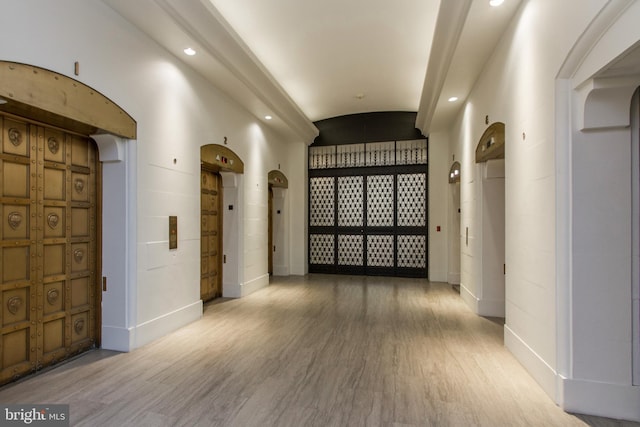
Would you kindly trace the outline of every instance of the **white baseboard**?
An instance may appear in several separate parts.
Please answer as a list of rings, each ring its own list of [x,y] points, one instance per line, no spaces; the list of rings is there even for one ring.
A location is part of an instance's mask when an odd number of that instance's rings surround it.
[[[151,320],[138,325],[132,332],[132,345],[131,349],[137,348],[142,346],[201,318],[203,311],[203,305],[201,300],[189,305]]]
[[[135,328],[128,328],[112,326],[102,326],[102,331],[101,348],[108,350],[127,352],[131,351],[186,325],[201,318],[203,310],[202,305],[202,300],[147,322],[142,323]]]
[[[240,295],[243,297],[251,294],[252,293],[269,285],[269,275],[268,273],[247,282],[241,285],[241,291]]]
[[[478,309],[477,314],[481,316],[490,317],[505,317],[505,300],[498,300],[478,299]]]
[[[480,299],[473,295],[461,282],[460,287],[460,293],[462,298],[472,311],[480,316],[493,317],[505,317],[505,300],[496,300]]]
[[[529,373],[538,383],[545,392],[557,403],[556,388],[556,371],[548,364],[512,330],[509,326],[505,324],[504,329],[504,343],[506,348],[510,351]]]
[[[478,312],[478,299],[465,287],[463,283],[460,283],[460,295],[463,300],[472,311],[477,314]]]
[[[447,278],[447,273],[444,271],[429,271],[429,281],[434,282],[446,282]]]
[[[559,404],[565,411],[634,421],[640,421],[640,386],[624,385],[564,378],[559,375],[558,384]]]
[[[113,326],[106,326],[102,325],[101,349],[111,350],[123,352],[128,352],[132,349],[131,336],[131,329]]]
[[[274,265],[273,269],[274,271],[273,272],[274,276],[289,276],[290,274],[289,266],[287,265]]]

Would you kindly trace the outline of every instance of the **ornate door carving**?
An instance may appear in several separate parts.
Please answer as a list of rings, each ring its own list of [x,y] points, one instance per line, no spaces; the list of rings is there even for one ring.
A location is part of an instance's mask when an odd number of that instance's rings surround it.
[[[97,254],[96,235],[96,148],[88,139],[59,130],[28,123],[16,118],[0,116],[1,129],[0,180],[0,235],[0,291],[2,295],[0,334],[0,383],[5,383],[24,374],[56,362],[93,346],[96,338],[96,261]]]

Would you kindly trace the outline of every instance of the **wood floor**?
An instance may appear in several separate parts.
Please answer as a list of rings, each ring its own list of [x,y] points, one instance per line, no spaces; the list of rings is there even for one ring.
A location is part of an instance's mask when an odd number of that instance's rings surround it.
[[[206,305],[203,319],[129,354],[97,350],[48,371],[0,389],[1,403],[70,403],[71,425],[109,426],[477,426],[636,426],[640,424],[564,413],[545,394],[503,346],[503,326],[500,319],[487,319],[473,315],[449,285],[429,283],[425,280],[315,275],[274,280],[268,288],[240,300],[223,300]]]

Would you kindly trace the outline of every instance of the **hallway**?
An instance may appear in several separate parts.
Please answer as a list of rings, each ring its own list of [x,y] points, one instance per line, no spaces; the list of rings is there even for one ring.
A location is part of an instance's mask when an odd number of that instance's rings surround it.
[[[595,417],[568,415],[556,406],[503,346],[502,319],[487,319],[473,315],[450,285],[413,279],[314,275],[303,277],[274,278],[270,286],[243,299],[213,301],[205,307],[203,319],[128,354],[101,350],[93,351],[56,368],[0,389],[0,403],[70,403],[71,424],[93,426],[161,426],[165,425],[204,426],[489,426],[625,426],[640,425]]]

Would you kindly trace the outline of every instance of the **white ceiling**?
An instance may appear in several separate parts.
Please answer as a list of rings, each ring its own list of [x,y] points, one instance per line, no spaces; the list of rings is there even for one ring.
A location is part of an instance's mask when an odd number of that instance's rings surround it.
[[[506,0],[501,7],[491,8],[486,0],[204,0],[102,0],[262,120],[266,114],[274,117],[268,124],[286,136],[311,143],[318,132],[312,121],[348,114],[376,111],[418,111],[417,126],[425,133],[447,127],[455,116],[520,3],[520,0]],[[192,57],[185,56],[182,50],[190,45],[199,53]],[[446,102],[451,95],[461,99],[456,103]]]

